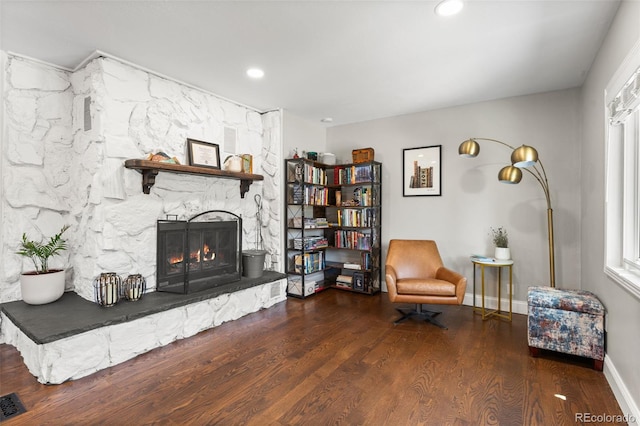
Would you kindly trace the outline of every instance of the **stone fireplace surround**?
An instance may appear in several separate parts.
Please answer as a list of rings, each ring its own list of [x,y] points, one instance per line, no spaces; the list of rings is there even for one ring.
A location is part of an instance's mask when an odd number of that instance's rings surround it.
[[[281,270],[280,167],[282,162],[281,111],[262,113],[106,55],[97,55],[85,61],[83,67],[74,71],[62,70],[37,61],[0,51],[5,65],[2,74],[5,90],[5,141],[2,154],[2,252],[4,261],[0,281],[0,302],[20,303],[19,274],[29,266],[15,252],[23,231],[33,238],[54,233],[64,224],[72,225],[67,234],[70,250],[58,262],[67,266],[67,293],[62,299],[93,304],[93,279],[102,272],[115,271],[121,276],[137,272],[144,276],[149,290],[155,290],[155,222],[171,214],[185,219],[200,211],[221,209],[235,212],[243,216],[243,248],[252,249],[256,233],[254,193],[262,196],[262,233],[268,269]],[[118,322],[50,342],[37,343],[2,313],[0,342],[17,346],[30,370],[42,383],[59,383],[111,366],[151,349],[284,300],[286,290],[273,297],[275,287],[286,285],[280,278],[271,276],[272,282],[214,296],[188,304]],[[151,152],[162,151],[184,162],[187,137],[219,144],[222,160],[231,153],[251,153],[254,158],[254,173],[264,175],[264,181],[254,183],[244,199],[240,197],[237,181],[190,175],[159,174],[150,194],[142,194],[140,173],[123,168],[125,159],[144,158]],[[238,136],[231,142],[225,137],[229,128]],[[73,322],[74,310],[66,312],[67,321]],[[154,293],[147,300],[162,297]],[[27,307],[32,312],[40,307]]]
[[[58,302],[45,305],[32,306],[19,301],[0,304],[0,319],[2,323],[2,340],[19,350],[29,371],[43,384],[59,384],[69,380],[77,379],[128,360],[140,354],[180,339],[191,337],[200,332],[281,302],[286,298],[286,275],[267,270],[262,277],[242,280],[211,289],[185,294],[154,292],[135,302],[120,302],[112,307],[104,308],[84,299],[72,292],[66,292]]]

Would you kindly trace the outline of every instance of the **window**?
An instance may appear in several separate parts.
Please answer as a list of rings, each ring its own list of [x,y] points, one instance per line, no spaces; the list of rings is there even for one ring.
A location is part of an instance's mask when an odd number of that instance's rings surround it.
[[[628,59],[623,65],[606,91],[607,113],[606,197],[605,240],[605,273],[640,299],[640,45],[637,45]]]

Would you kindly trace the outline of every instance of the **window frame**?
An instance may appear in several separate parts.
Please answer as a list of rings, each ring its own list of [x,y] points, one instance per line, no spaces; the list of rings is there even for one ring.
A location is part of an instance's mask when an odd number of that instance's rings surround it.
[[[640,91],[640,42],[638,42],[622,64],[605,90],[605,129],[606,133],[605,156],[605,248],[604,271],[607,276],[640,299],[640,103],[637,98],[631,105],[631,109],[620,109],[622,91],[629,88],[629,81]]]

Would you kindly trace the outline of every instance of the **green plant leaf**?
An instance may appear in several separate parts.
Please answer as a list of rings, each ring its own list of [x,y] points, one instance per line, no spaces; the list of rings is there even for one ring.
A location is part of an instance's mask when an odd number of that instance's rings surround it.
[[[49,271],[48,266],[48,261],[50,257],[58,255],[67,248],[66,240],[62,239],[62,235],[69,227],[69,225],[64,225],[59,233],[50,238],[49,242],[46,245],[41,242],[36,242],[28,239],[26,233],[23,233],[21,243],[22,249],[16,252],[18,254],[30,258],[35,266],[36,273],[44,273]]]

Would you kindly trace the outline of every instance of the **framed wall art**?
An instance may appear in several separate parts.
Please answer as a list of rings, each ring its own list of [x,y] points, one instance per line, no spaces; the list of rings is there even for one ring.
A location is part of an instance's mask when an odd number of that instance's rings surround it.
[[[217,144],[191,139],[187,139],[187,150],[188,164],[192,166],[205,167],[217,169],[220,169],[220,164],[219,145]]]
[[[441,145],[403,149],[403,196],[442,196],[441,179]]]

